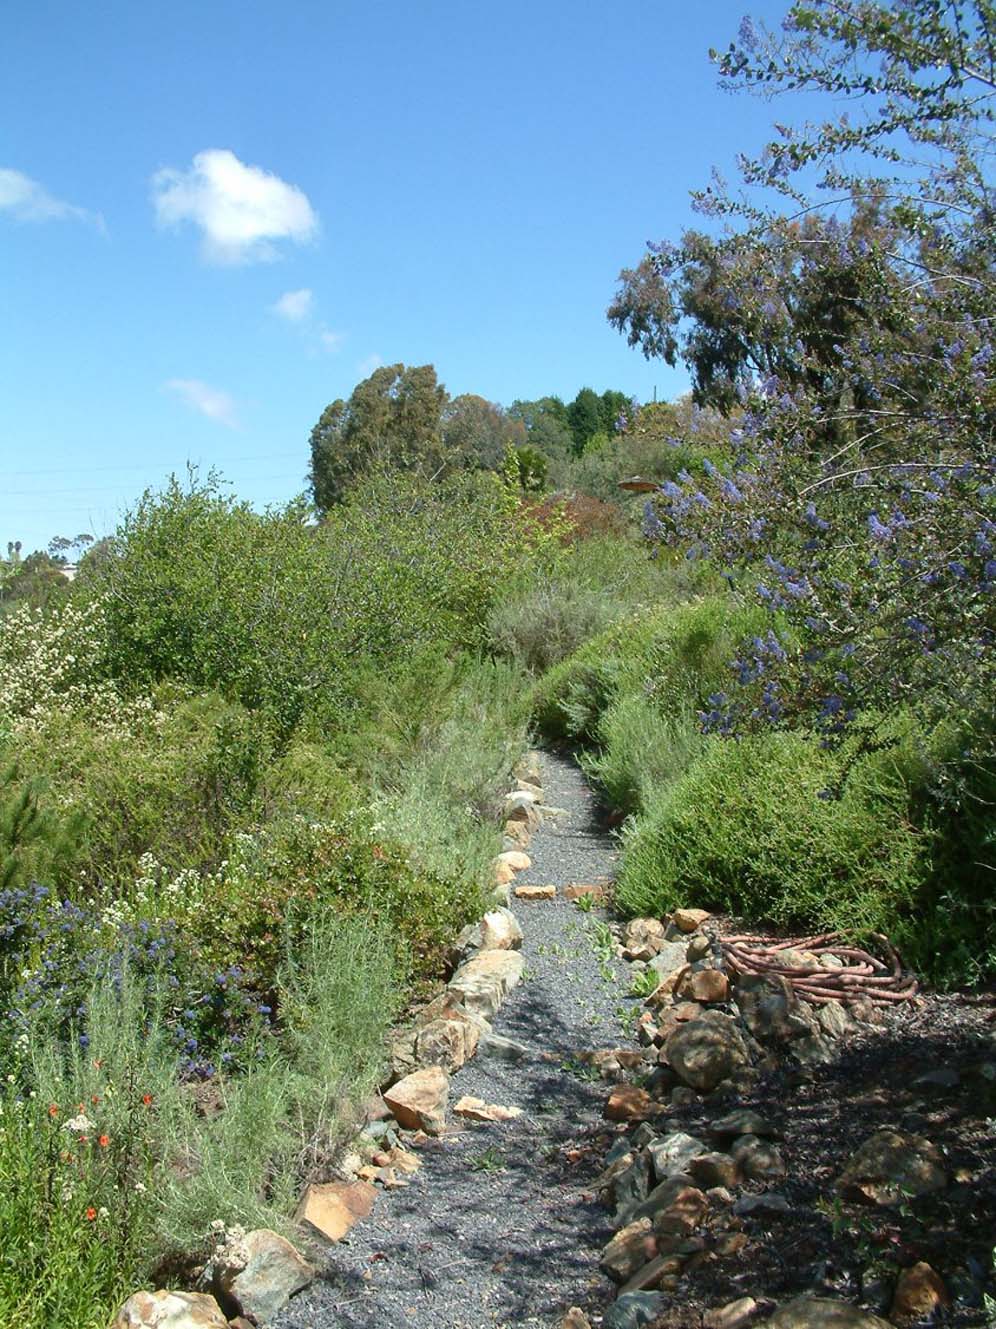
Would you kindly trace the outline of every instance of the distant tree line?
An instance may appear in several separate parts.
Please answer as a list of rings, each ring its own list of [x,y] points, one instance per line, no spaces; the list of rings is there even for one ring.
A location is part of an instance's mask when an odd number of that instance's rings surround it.
[[[324,512],[342,500],[351,485],[374,468],[386,466],[440,476],[462,470],[512,468],[524,489],[541,491],[546,485],[552,468],[603,444],[623,428],[634,408],[629,395],[612,389],[599,394],[585,386],[569,404],[556,395],[533,400],[516,400],[508,409],[475,394],[449,395],[432,365],[408,366],[400,363],[380,367],[356,386],[348,399],[336,399],[325,408],[310,435],[310,487],[316,506]]]

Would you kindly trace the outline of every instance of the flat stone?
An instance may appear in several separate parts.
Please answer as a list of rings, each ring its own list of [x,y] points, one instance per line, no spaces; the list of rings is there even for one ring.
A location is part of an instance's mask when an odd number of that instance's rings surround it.
[[[619,1297],[605,1312],[602,1323],[604,1329],[641,1329],[659,1317],[664,1309],[666,1302],[665,1296],[659,1292],[631,1292]]]
[[[743,1217],[750,1216],[771,1216],[783,1214],[790,1212],[791,1207],[787,1199],[779,1193],[773,1192],[769,1192],[762,1194],[745,1194],[738,1198],[732,1207],[735,1215]]]
[[[203,1293],[163,1290],[153,1292],[141,1291],[131,1296],[120,1308],[112,1324],[112,1329],[228,1329],[228,1321],[214,1297]]]
[[[939,1308],[950,1305],[951,1298],[945,1283],[931,1266],[923,1261],[903,1269],[898,1278],[890,1314],[891,1318],[903,1321],[910,1320],[922,1320],[932,1316]]]
[[[758,1309],[758,1303],[751,1296],[746,1296],[709,1311],[703,1317],[703,1329],[741,1329],[754,1315]]]
[[[375,1203],[376,1189],[365,1181],[313,1184],[305,1190],[296,1215],[296,1222],[309,1227],[330,1242],[339,1242],[360,1219],[369,1215]]]
[[[478,1046],[478,1050],[480,1054],[494,1057],[504,1061],[515,1062],[522,1060],[535,1059],[540,1055],[526,1045],[515,1040],[497,1035],[492,1032],[483,1036]]]
[[[650,1220],[646,1218],[640,1218],[628,1224],[615,1234],[603,1250],[599,1261],[600,1267],[605,1274],[617,1282],[623,1282],[648,1261],[656,1256],[656,1245]]]
[[[515,871],[508,863],[497,861],[494,865],[494,881],[496,886],[503,887],[508,886],[514,879],[515,875]]]
[[[710,1091],[749,1061],[746,1046],[734,1020],[721,1012],[710,1010],[697,1019],[680,1025],[669,1036],[665,1045],[667,1060],[681,1080],[691,1087],[701,1091]]]
[[[285,1238],[267,1228],[249,1231],[243,1238],[222,1248],[213,1260],[213,1279],[219,1290],[237,1303],[240,1311],[263,1323],[272,1318],[282,1309],[294,1294],[309,1284],[315,1278],[315,1270]]]
[[[522,1108],[497,1104],[489,1104],[484,1100],[471,1096],[464,1096],[455,1104],[454,1113],[467,1119],[483,1122],[500,1122],[512,1120],[522,1115]]]
[[[603,1113],[609,1120],[620,1121],[637,1120],[645,1118],[650,1112],[653,1106],[652,1099],[646,1090],[636,1086],[623,1084],[613,1087]]]
[[[682,932],[688,934],[695,932],[712,916],[707,910],[691,908],[679,908],[672,913],[672,920],[675,926]]]
[[[429,1066],[415,1072],[399,1081],[384,1092],[385,1101],[402,1127],[412,1130],[422,1129],[429,1134],[439,1134],[445,1126],[449,1088],[449,1076],[441,1066]]]
[[[686,1261],[682,1257],[674,1255],[658,1255],[633,1274],[620,1290],[621,1295],[659,1287],[663,1279],[680,1273]]]
[[[907,1197],[927,1194],[946,1188],[948,1181],[943,1156],[932,1142],[920,1136],[884,1129],[874,1133],[853,1155],[837,1183],[837,1188],[849,1197],[885,1207],[898,1205]]]
[[[575,883],[564,887],[562,893],[565,899],[569,901],[575,901],[582,898],[592,898],[597,904],[604,900],[606,892],[603,886],[595,884]]]
[[[780,1138],[782,1132],[766,1118],[752,1109],[742,1108],[733,1111],[711,1122],[708,1128],[710,1134],[719,1139],[727,1138],[731,1139],[747,1135],[769,1138]]]
[[[801,1296],[780,1306],[766,1324],[766,1329],[891,1329],[888,1322],[849,1303],[829,1299]]]
[[[524,901],[539,901],[553,899],[557,894],[557,886],[552,884],[545,884],[541,885],[521,885],[514,888],[514,896]]]

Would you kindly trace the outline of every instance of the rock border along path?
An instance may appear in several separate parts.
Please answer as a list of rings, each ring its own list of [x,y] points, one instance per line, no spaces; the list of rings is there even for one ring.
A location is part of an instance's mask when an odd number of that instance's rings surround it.
[[[496,1040],[485,1039],[477,1055],[451,1077],[450,1108],[463,1096],[522,1110],[512,1121],[477,1123],[452,1116],[443,1134],[420,1145],[421,1167],[404,1188],[380,1191],[374,1210],[329,1251],[319,1278],[269,1323],[277,1329],[495,1329],[557,1326],[568,1306],[605,1304],[614,1292],[598,1267],[599,1255],[612,1234],[611,1217],[593,1191],[602,1152],[592,1142],[604,1126],[606,1086],[577,1056],[585,1050],[632,1042],[632,1028],[625,1035],[619,1011],[627,969],[598,938],[598,912],[584,913],[562,895],[563,886],[604,882],[612,877],[617,857],[614,842],[594,823],[592,794],[575,763],[552,754],[542,754],[545,801],[560,811],[545,817],[528,850],[533,866],[516,877],[516,884],[557,885],[557,897],[533,902],[512,899],[523,933],[524,976],[492,1021]]]

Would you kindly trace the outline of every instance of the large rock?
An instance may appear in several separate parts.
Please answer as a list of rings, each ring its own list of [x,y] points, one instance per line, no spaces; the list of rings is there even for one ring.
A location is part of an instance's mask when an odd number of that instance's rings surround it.
[[[949,1305],[951,1299],[945,1284],[933,1268],[925,1262],[920,1262],[902,1271],[898,1278],[891,1310],[891,1318],[903,1322],[910,1320],[924,1320],[932,1316],[941,1307]]]
[[[522,930],[513,913],[506,908],[499,908],[485,913],[480,924],[481,949],[487,951],[496,949],[505,950],[518,949],[524,940]]]
[[[617,1232],[603,1250],[600,1260],[601,1270],[617,1282],[624,1282],[637,1270],[656,1255],[656,1244],[649,1219],[642,1218],[630,1223]]]
[[[437,1018],[418,1030],[416,1037],[416,1063],[423,1066],[439,1066],[450,1072],[458,1070],[476,1051],[482,1032],[476,1023],[454,1014]]]
[[[113,1322],[112,1329],[228,1329],[228,1321],[213,1296],[200,1293],[159,1290],[154,1292],[144,1291],[137,1292],[122,1305]]]
[[[527,870],[531,865],[532,861],[528,854],[517,850],[501,852],[496,859],[496,864],[504,864],[516,872]]]
[[[706,968],[699,970],[689,970],[676,989],[676,995],[700,1003],[708,1004],[726,1002],[729,996],[730,986],[726,973],[714,968]]]
[[[703,1329],[742,1329],[756,1313],[758,1305],[754,1298],[747,1296],[708,1311],[703,1317]]]
[[[294,1294],[309,1284],[315,1276],[315,1270],[285,1238],[268,1229],[258,1229],[247,1233],[244,1237],[221,1248],[213,1261],[213,1280],[217,1290],[236,1302],[241,1313],[251,1315],[262,1325],[275,1316]]]
[[[495,1014],[508,994],[521,980],[524,964],[521,954],[513,951],[491,950],[479,954],[460,967],[449,983],[449,989],[468,1010],[487,1019]]]
[[[705,923],[711,916],[707,910],[693,908],[680,908],[673,911],[672,919],[675,926],[682,932],[688,934],[693,933]]]
[[[688,1171],[690,1161],[708,1152],[707,1146],[700,1140],[683,1132],[674,1132],[654,1140],[647,1147],[656,1181],[660,1182]]]
[[[529,827],[520,821],[509,820],[504,823],[503,832],[504,840],[508,842],[505,852],[515,849],[524,850],[528,847],[531,841],[531,833]]]
[[[676,974],[685,967],[687,959],[687,943],[674,941],[664,941],[657,952],[649,962],[649,967],[663,980],[672,974]]]
[[[632,961],[648,961],[660,951],[665,939],[665,927],[657,918],[640,918],[630,920],[625,927],[622,939],[625,958]]]
[[[618,1121],[641,1120],[647,1118],[653,1107],[653,1103],[648,1092],[641,1087],[623,1084],[614,1087],[605,1106],[604,1114],[609,1120]]]
[[[837,1182],[837,1188],[850,1198],[888,1207],[898,1205],[907,1197],[928,1194],[942,1189],[949,1183],[943,1157],[935,1145],[923,1137],[887,1129],[876,1131],[853,1155]]]
[[[449,1076],[441,1066],[430,1066],[419,1070],[399,1081],[384,1092],[384,1099],[401,1126],[412,1130],[421,1129],[430,1134],[439,1134],[445,1126],[449,1091]]]
[[[782,1044],[813,1034],[816,1018],[808,1014],[785,978],[779,975],[737,975],[733,997],[739,1007],[745,1024],[751,1035],[763,1044]]]
[[[765,1329],[891,1329],[888,1322],[849,1303],[829,1299],[801,1296],[782,1305],[766,1323]]]
[[[736,1139],[730,1150],[730,1155],[744,1177],[750,1180],[760,1181],[777,1179],[786,1176],[786,1167],[780,1151],[772,1142],[757,1136],[748,1134]]]
[[[311,1184],[304,1193],[296,1215],[297,1222],[308,1227],[330,1242],[338,1242],[346,1235],[358,1220],[369,1215],[373,1208],[376,1197],[376,1189],[366,1181]]]
[[[736,1024],[732,1018],[718,1011],[707,1011],[700,1017],[678,1026],[668,1037],[665,1046],[667,1060],[675,1072],[684,1083],[700,1091],[709,1091],[749,1062],[747,1048]]]

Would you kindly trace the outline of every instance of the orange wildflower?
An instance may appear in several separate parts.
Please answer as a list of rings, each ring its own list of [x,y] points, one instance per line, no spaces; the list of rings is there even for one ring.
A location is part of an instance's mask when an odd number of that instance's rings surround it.
[[[147,1106],[151,1105],[153,1100],[151,1094],[147,1093],[143,1095],[141,1100],[143,1105]]]
[[[59,1111],[58,1107],[55,1103],[51,1103],[48,1108],[48,1114],[50,1118],[54,1118],[58,1115]]]
[[[91,1222],[95,1220],[97,1216],[97,1211],[95,1207],[89,1206],[85,1212],[86,1219]]]
[[[105,1134],[101,1134],[98,1139],[98,1143],[101,1148],[107,1148],[110,1142],[109,1136]]]

